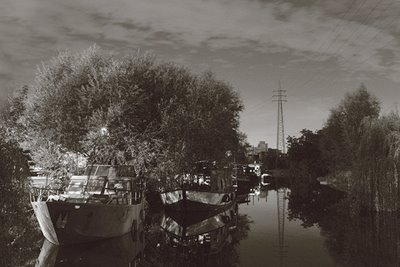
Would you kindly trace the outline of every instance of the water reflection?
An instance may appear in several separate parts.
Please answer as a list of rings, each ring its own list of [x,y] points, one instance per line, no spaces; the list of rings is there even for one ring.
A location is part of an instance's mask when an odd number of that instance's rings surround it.
[[[215,215],[209,214],[202,217],[193,215],[173,213],[165,214],[161,223],[161,228],[177,242],[176,244],[188,246],[192,243],[197,245],[198,244],[211,243],[209,242],[204,242],[205,239],[210,239],[211,235],[217,237],[213,239],[218,241],[224,239],[219,237],[220,235],[224,236],[231,229],[235,229],[236,227],[235,221],[237,216],[237,205],[231,205],[233,206]]]
[[[400,266],[400,221],[397,213],[373,213],[357,215],[352,211],[352,202],[350,197],[345,198],[344,194],[327,186],[317,185],[307,194],[298,194],[293,189],[290,196],[288,216],[289,220],[300,220],[303,227],[308,228],[318,227],[325,240],[324,244],[335,263],[335,266],[365,266],[369,267],[382,266]]]
[[[266,186],[251,185],[239,188],[236,204],[220,213],[212,214],[199,214],[188,216],[180,214],[148,213],[142,229],[122,237],[102,242],[70,247],[56,247],[46,241],[36,245],[37,233],[33,235],[26,230],[24,234],[25,241],[32,235],[32,243],[26,242],[25,246],[20,246],[17,251],[37,251],[32,260],[26,260],[25,266],[50,266],[185,266],[189,264],[193,266],[346,266],[400,266],[400,235],[398,214],[388,213],[355,215],[352,211],[352,201],[342,193],[326,186],[314,186],[308,194],[300,193],[294,188],[270,185]]]
[[[237,248],[240,240],[246,237],[249,230],[247,216],[239,216],[237,212],[237,205],[235,204],[229,208],[217,214],[199,214],[195,215],[191,214],[169,213],[163,215],[161,219],[160,226],[161,232],[155,231],[150,231],[149,241],[149,245],[146,249],[146,265],[165,266],[188,266],[188,262],[192,266],[237,266],[239,259]]]
[[[126,234],[122,237],[114,238],[99,242],[67,246],[58,246],[53,244],[46,240],[44,240],[40,254],[36,262],[36,267],[69,266],[136,266],[141,259],[144,248],[143,228],[141,230]]]
[[[307,218],[303,216],[295,216],[299,214],[302,215],[308,208],[298,201],[298,198],[293,197],[297,195],[296,191],[288,188],[287,184],[282,181],[279,184],[271,183],[265,186],[255,186],[247,190],[247,200],[239,205],[239,214],[246,214],[253,222],[247,239],[243,240],[240,247],[240,266],[262,266],[266,265],[273,266],[343,266],[336,264],[335,260],[329,252],[325,243],[326,237],[321,234],[321,229],[316,220],[306,226]],[[344,195],[339,193],[336,197],[329,197],[331,204],[337,203]],[[321,209],[315,212],[322,216]],[[316,196],[321,194],[315,191]],[[314,203],[314,199],[309,203]]]

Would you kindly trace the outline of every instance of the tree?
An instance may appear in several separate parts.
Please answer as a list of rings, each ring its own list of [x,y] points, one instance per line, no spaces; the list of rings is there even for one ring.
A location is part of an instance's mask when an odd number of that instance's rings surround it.
[[[335,172],[338,170],[350,170],[352,166],[351,165],[356,156],[356,152],[359,146],[360,138],[362,131],[362,124],[364,120],[376,118],[379,116],[380,108],[380,104],[376,97],[368,92],[365,86],[362,84],[355,92],[346,94],[345,98],[342,101],[336,108],[332,109],[326,124],[322,130],[321,150],[323,151],[323,155],[327,162],[329,162],[329,168],[331,172]]]
[[[218,160],[224,158],[226,150],[237,151],[240,145],[239,114],[243,107],[240,98],[230,85],[216,79],[212,73],[194,74],[185,68],[169,62],[159,62],[151,55],[128,56],[118,60],[110,56],[102,54],[98,48],[94,47],[76,55],[66,52],[60,54],[41,67],[24,103],[26,110],[19,119],[27,128],[25,143],[33,148],[34,157],[57,167],[57,163],[65,162],[63,154],[78,153],[87,156],[90,162],[123,164],[130,163],[134,164],[138,173],[148,172],[170,174],[187,170],[196,160],[209,159]],[[51,160],[46,160],[46,155],[50,155]]]
[[[321,152],[319,148],[319,144],[321,136],[321,132],[317,132],[315,133],[310,130],[304,129],[300,132],[301,136],[297,138],[295,137],[288,137],[288,158],[289,166],[291,170],[295,176],[308,177],[314,179],[327,173],[326,165],[321,156]]]
[[[24,101],[26,100],[28,91],[28,87],[26,85],[16,91],[14,97],[10,98],[6,104],[3,108],[0,113],[0,132],[3,138],[6,138],[12,140],[22,140],[25,132],[25,128],[23,124],[19,120],[25,110],[25,106]]]
[[[396,154],[396,148],[398,144],[398,134],[400,131],[400,117],[396,114],[391,114],[382,117],[365,121],[362,127],[362,134],[360,137],[360,146],[357,151],[357,156],[354,164],[352,184],[352,193],[356,196],[360,206],[370,209],[380,211],[395,210],[399,210],[400,193],[399,178],[400,173],[399,168],[399,160]]]
[[[4,136],[0,134],[0,190],[1,194],[0,203],[0,228],[4,230],[0,234],[0,266],[19,266],[24,265],[38,252],[34,249],[37,244],[32,244],[33,240],[37,241],[42,240],[35,228],[37,227],[32,217],[32,212],[29,203],[28,179],[29,171],[26,157],[15,141],[6,141]]]
[[[288,148],[287,159],[292,179],[291,180],[293,192],[303,195],[307,195],[312,190],[310,190],[317,182],[317,178],[327,174],[326,162],[322,158],[319,144],[321,137],[321,132],[317,132],[315,133],[306,129],[302,129],[300,137],[288,137]]]

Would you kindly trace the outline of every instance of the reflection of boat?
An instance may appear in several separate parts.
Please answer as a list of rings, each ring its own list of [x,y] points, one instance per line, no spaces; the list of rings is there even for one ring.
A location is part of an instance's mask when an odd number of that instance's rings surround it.
[[[272,175],[268,170],[267,172],[262,174],[260,178],[261,179],[260,184],[263,186],[267,186],[271,183],[273,179]]]
[[[128,233],[122,236],[101,241],[70,246],[58,246],[53,244],[46,240],[44,242],[39,256],[36,262],[36,267],[69,266],[131,266],[129,265],[135,266],[139,262],[144,249],[144,238],[143,227],[139,227],[140,230]]]
[[[161,193],[161,197],[164,207],[168,210],[187,212],[211,211],[212,210],[216,211],[225,209],[232,205],[235,197],[234,188],[232,185],[232,174],[230,169],[226,167],[218,168],[214,162],[202,161],[196,165],[196,173],[184,177],[185,181],[179,188]]]
[[[253,196],[259,196],[260,194],[260,186],[254,186],[256,187],[250,188],[250,191],[248,195]]]
[[[237,202],[238,204],[254,202],[254,198],[257,197],[258,199],[263,198],[264,198],[265,194],[264,195],[265,191],[262,191],[260,186],[256,186],[252,187],[248,187],[247,190],[243,190],[239,193],[237,195]]]
[[[134,170],[132,166],[93,165],[88,167],[85,175],[81,176],[72,176],[68,187],[65,193],[52,195],[43,196],[42,192],[37,196],[33,197],[32,205],[36,216],[39,222],[43,235],[51,242],[55,244],[60,244],[79,243],[92,241],[121,236],[130,232],[132,228],[142,220],[144,215],[143,207],[142,190],[139,179],[133,178]]]
[[[230,231],[236,228],[237,210],[237,205],[235,204],[224,211],[217,214],[210,214],[209,217],[205,216],[203,218],[199,217],[196,218],[192,216],[183,214],[179,217],[175,217],[169,214],[164,216],[161,225],[161,227],[164,231],[166,235],[166,242],[175,247],[206,248],[207,255],[219,252],[222,247],[231,241]]]
[[[240,182],[236,192],[236,199],[237,203],[245,203],[249,202],[249,201],[248,197],[252,190],[254,186],[254,184],[249,182]]]
[[[239,204],[244,203],[248,203],[250,202],[249,197],[249,195],[247,194],[239,194],[241,195],[237,195],[237,203]]]

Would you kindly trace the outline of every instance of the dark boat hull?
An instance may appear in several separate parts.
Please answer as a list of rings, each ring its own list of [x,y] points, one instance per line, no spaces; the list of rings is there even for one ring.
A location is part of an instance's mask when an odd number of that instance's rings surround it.
[[[161,198],[165,208],[167,211],[184,212],[203,212],[216,211],[223,210],[231,206],[235,198],[235,194],[233,191],[229,192],[220,193],[214,192],[207,192],[192,190],[180,189],[161,193]]]
[[[121,236],[129,232],[139,223],[143,221],[144,212],[142,203],[131,205],[119,205],[91,203],[47,202],[43,201],[32,202],[33,209],[40,225],[42,232],[46,239],[53,243],[58,245],[65,244],[70,244],[90,242]]]

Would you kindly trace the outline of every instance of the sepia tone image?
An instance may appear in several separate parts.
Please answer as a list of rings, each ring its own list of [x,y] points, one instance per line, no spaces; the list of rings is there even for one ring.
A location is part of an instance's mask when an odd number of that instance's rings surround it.
[[[396,0],[151,0],[0,0],[0,267],[33,266],[37,267],[70,266],[108,266],[293,267],[399,267],[400,261],[400,2]]]

